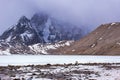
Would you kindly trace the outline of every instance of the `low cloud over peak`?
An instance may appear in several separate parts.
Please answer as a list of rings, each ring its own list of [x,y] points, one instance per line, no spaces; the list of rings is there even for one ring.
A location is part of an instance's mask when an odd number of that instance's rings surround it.
[[[90,30],[91,30],[95,29],[98,25],[111,22],[119,22],[120,20],[120,9],[119,11],[120,4],[119,6],[120,0],[10,0],[12,1],[6,0],[0,0],[0,32],[1,32],[0,34],[5,30],[12,25],[16,23],[19,18],[24,15],[30,18],[34,13],[41,11],[45,12],[50,15],[58,19],[66,21],[79,26],[83,25],[84,27]]]

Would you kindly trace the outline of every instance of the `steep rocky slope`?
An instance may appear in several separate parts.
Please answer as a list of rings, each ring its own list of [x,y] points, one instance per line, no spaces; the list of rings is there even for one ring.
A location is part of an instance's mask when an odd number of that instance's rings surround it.
[[[86,54],[93,55],[120,55],[120,23],[118,22],[114,23],[111,23],[102,25],[92,32],[83,38],[79,41],[77,41],[72,45],[68,47],[65,47],[57,49],[56,51],[64,54],[83,54],[88,55]]]

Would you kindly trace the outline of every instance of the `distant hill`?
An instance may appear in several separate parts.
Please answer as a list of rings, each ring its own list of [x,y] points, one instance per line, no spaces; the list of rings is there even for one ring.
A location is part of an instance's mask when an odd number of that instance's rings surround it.
[[[104,24],[101,25],[95,30],[80,40],[75,42],[70,46],[63,47],[53,51],[53,52],[57,52],[65,54],[77,54],[92,55],[120,55],[120,23],[118,22],[114,23]]]

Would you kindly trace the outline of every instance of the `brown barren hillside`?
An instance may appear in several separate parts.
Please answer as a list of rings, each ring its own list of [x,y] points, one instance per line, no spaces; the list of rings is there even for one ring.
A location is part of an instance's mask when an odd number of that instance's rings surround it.
[[[60,48],[56,50],[52,51],[53,52],[65,54],[77,54],[92,55],[120,55],[120,23],[118,22],[114,23],[113,23],[102,25],[92,32],[83,38],[81,40],[74,43],[70,46]]]

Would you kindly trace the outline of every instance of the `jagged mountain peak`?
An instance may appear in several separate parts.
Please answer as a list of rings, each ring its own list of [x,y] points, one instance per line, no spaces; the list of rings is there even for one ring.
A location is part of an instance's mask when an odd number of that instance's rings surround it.
[[[19,20],[19,22],[25,22],[30,20],[26,17],[26,16],[22,16]]]
[[[42,13],[38,14],[38,12],[36,15],[35,13],[31,19],[29,19],[25,16],[23,16],[19,19],[17,24],[7,30],[1,35],[0,40],[0,50],[3,54],[5,50],[12,54],[36,54],[42,54],[40,53],[46,54],[48,50],[53,49],[55,49],[59,47],[69,46],[71,43],[71,41],[69,45],[69,41],[73,40],[72,41],[80,39],[83,35],[82,34],[83,30],[82,32],[81,28],[75,27],[75,25],[58,20],[57,20],[50,16],[46,14]],[[58,43],[61,42],[63,43]]]
[[[21,43],[19,44],[29,45],[34,44],[39,42],[39,39],[37,38],[37,34],[33,28],[32,27],[30,23],[30,21],[26,16],[22,16],[18,21],[18,23],[11,28],[10,28],[4,32],[1,36],[1,39],[5,41],[6,42],[12,43],[14,44]]]
[[[11,28],[7,30],[2,34],[0,39],[5,40],[5,41],[10,43],[12,42],[17,43],[21,43],[27,45],[32,45],[38,43],[51,43],[58,42],[64,40],[75,40],[80,39],[80,37],[84,35],[82,35],[82,30],[80,28],[74,27],[74,25],[60,21],[57,20],[53,18],[46,14],[42,13],[36,13],[36,15],[35,13],[31,19],[29,19],[25,16],[22,16],[18,21],[17,25],[16,25]]]
[[[26,16],[22,16],[18,21],[18,24],[20,24],[24,25],[30,22],[30,21]]]

